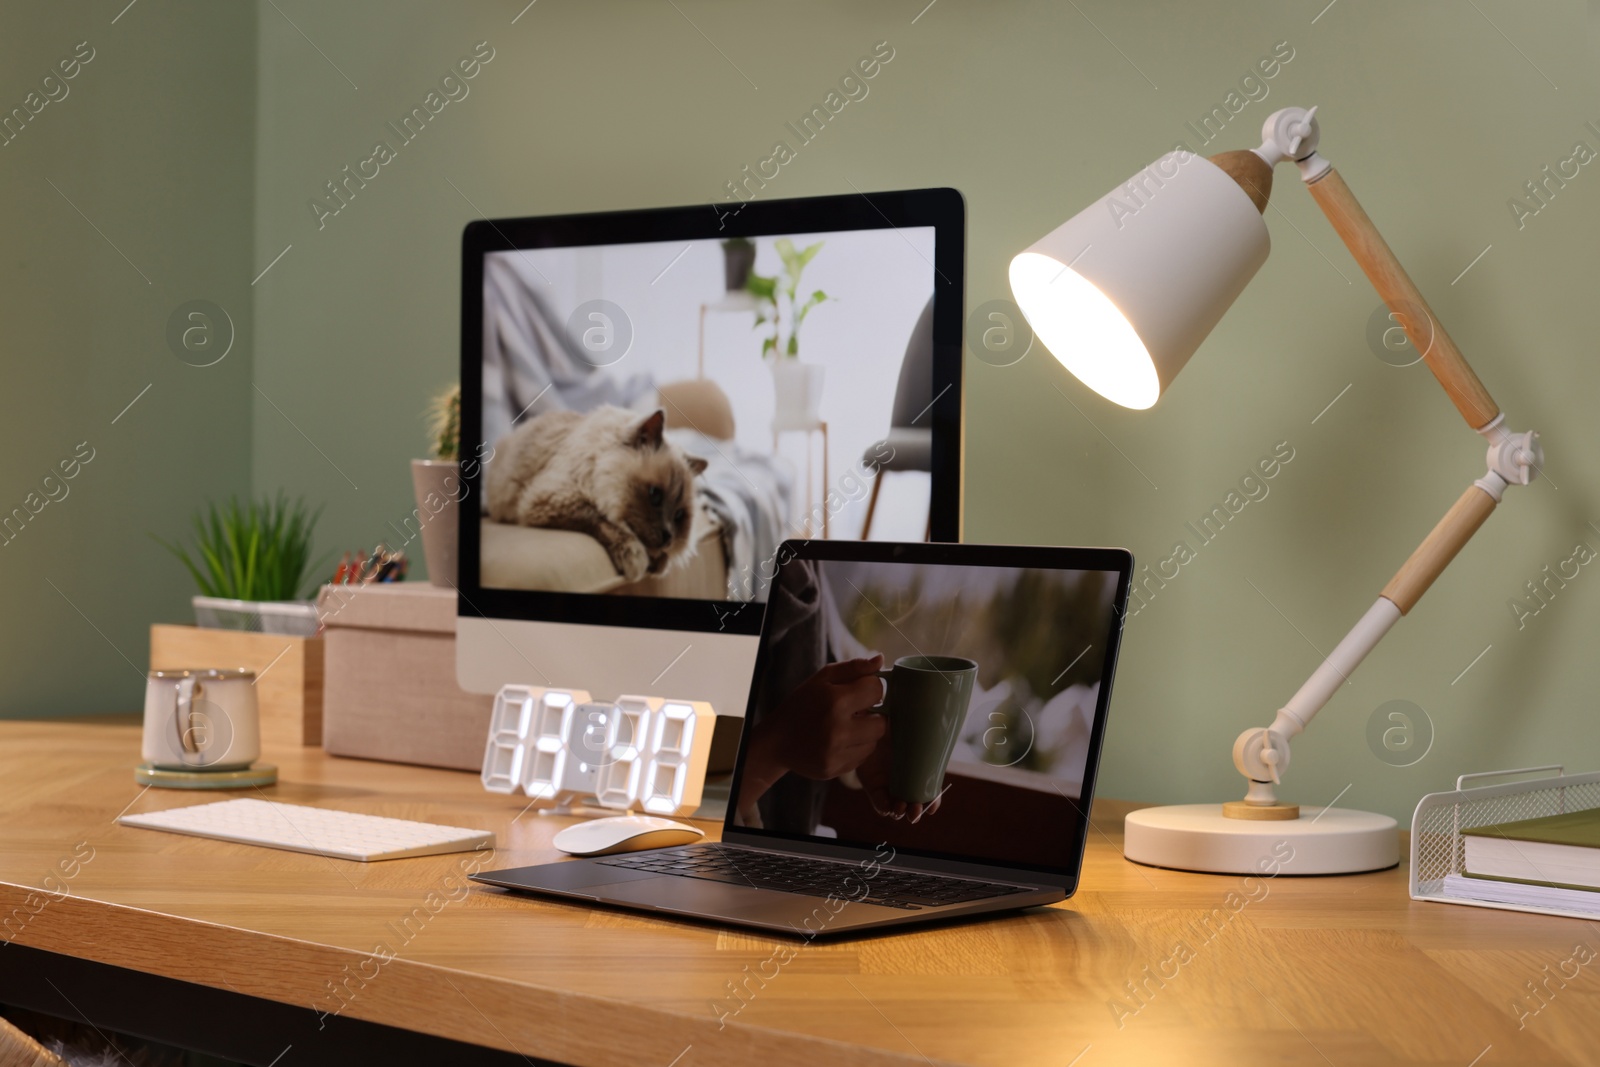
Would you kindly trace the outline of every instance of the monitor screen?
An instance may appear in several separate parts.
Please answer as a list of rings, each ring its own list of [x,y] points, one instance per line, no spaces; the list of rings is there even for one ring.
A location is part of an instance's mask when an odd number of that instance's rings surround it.
[[[958,538],[961,204],[952,190],[751,203],[736,213],[681,209],[477,223],[467,229],[463,381],[463,478],[478,504],[462,517],[462,593],[483,616],[756,633],[778,546],[785,538],[951,540]]]
[[[770,593],[728,825],[771,836],[896,850],[1037,869],[1072,869],[1081,853],[1126,591],[1129,556],[1121,551],[951,547],[986,564],[826,558],[812,546],[802,546],[780,568]]]

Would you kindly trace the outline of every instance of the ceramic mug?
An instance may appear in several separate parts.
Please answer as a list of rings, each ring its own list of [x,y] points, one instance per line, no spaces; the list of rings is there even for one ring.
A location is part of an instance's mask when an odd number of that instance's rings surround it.
[[[204,670],[150,671],[145,696],[142,757],[156,768],[171,770],[233,770],[247,768],[260,756],[259,714],[252,670]]]
[[[891,749],[890,795],[894,799],[928,804],[942,792],[945,772],[968,710],[978,668],[976,661],[960,657],[915,655],[899,658],[892,666],[877,673],[886,682],[882,711],[889,718]]]

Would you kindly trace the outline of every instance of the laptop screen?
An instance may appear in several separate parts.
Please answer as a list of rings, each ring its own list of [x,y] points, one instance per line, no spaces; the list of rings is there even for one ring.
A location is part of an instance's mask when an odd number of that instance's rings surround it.
[[[1037,870],[1075,870],[1080,860],[1132,559],[1120,550],[1035,549],[956,545],[850,546],[789,542],[776,559],[727,826],[767,837],[867,847]]]

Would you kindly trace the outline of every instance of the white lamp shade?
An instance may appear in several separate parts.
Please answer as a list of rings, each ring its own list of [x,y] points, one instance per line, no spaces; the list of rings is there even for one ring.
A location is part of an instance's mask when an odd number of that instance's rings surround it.
[[[1184,150],[1165,155],[1012,259],[1009,272],[1014,298],[1039,341],[1076,377],[1107,398],[1128,408],[1145,409],[1153,405],[1266,259],[1271,246],[1267,228],[1253,201],[1233,178],[1211,162]]]

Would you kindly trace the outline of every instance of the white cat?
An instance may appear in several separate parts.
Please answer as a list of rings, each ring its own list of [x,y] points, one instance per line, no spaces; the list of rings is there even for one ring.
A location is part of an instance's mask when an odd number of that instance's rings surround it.
[[[691,549],[690,533],[695,505],[695,476],[706,469],[706,460],[689,455],[663,437],[664,410],[644,416],[617,407],[603,406],[587,413],[554,410],[529,419],[498,443],[487,477],[488,514],[496,521],[589,533],[605,548],[617,572],[629,583],[663,573]]]

